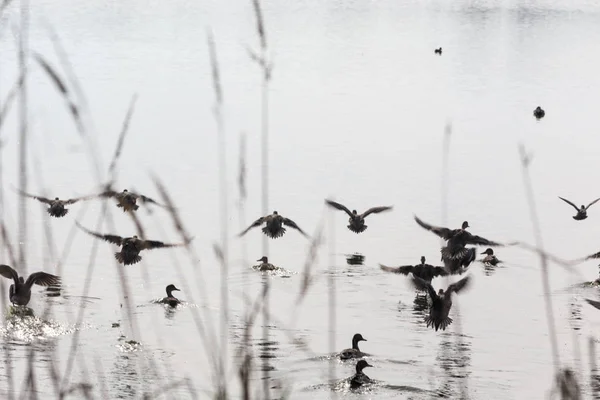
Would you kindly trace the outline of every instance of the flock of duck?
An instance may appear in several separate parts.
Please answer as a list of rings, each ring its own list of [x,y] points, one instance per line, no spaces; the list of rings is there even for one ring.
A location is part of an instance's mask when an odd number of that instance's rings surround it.
[[[431,283],[433,278],[439,276],[460,275],[466,272],[477,256],[476,248],[471,246],[487,246],[486,250],[481,253],[484,257],[481,261],[485,264],[494,266],[501,262],[494,253],[492,247],[505,245],[470,233],[468,221],[464,221],[460,228],[453,229],[431,225],[414,215],[414,219],[418,225],[445,240],[445,245],[440,249],[443,266],[434,266],[426,263],[426,258],[421,256],[419,264],[391,267],[380,264],[381,271],[405,275],[411,274],[411,282],[416,290],[425,292],[429,299],[428,303],[429,313],[424,319],[424,323],[436,331],[445,329],[454,321],[449,316],[452,305],[452,294],[457,294],[470,285],[470,275],[466,276],[444,289],[435,290]],[[50,216],[57,218],[64,217],[69,211],[67,207],[78,202],[98,198],[113,198],[124,212],[135,212],[139,207],[138,202],[166,207],[146,196],[125,189],[121,192],[109,190],[94,195],[67,199],[56,198],[51,199],[18,191],[22,196],[32,198],[48,206],[47,211]],[[188,244],[190,239],[185,243],[168,244],[161,241],[141,239],[136,236],[128,237],[91,231],[76,222],[77,226],[89,235],[121,247],[114,255],[116,260],[123,265],[132,265],[141,261],[140,253],[144,250],[184,246]],[[9,298],[13,306],[27,306],[31,297],[32,285],[49,286],[61,284],[60,277],[42,271],[33,273],[26,280],[8,265],[0,265],[0,275],[14,281],[9,290]],[[262,232],[271,239],[281,238],[286,232],[286,227],[293,228],[305,237],[309,237],[294,221],[273,210],[273,214],[260,217],[237,236],[242,237],[252,229],[263,225]],[[356,388],[372,381],[362,370],[372,366],[363,358],[366,354],[359,349],[359,342],[367,340],[358,332],[352,339],[352,347],[341,351],[337,356],[343,360],[358,359],[355,375],[349,379],[351,388]],[[363,233],[368,227],[365,223],[367,216],[392,210],[393,206],[381,206],[369,208],[361,214],[333,200],[325,199],[328,206],[346,213],[349,217],[347,228],[357,234]],[[596,199],[586,206],[577,207],[574,203],[562,197],[558,197],[573,207],[577,213],[573,218],[578,221],[586,219],[588,209],[600,199]],[[182,302],[173,296],[173,291],[180,291],[172,283],[166,287],[167,296],[159,302],[175,307]],[[258,269],[262,271],[278,270],[264,255],[259,261]],[[546,112],[538,106],[533,113],[537,119],[543,118]],[[600,302],[588,300],[591,305],[600,308]],[[585,258],[600,258],[600,252]],[[434,52],[441,55],[441,47]]]

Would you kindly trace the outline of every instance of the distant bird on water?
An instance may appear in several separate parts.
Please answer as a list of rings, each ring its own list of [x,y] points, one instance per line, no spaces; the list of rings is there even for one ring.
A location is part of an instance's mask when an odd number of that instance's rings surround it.
[[[117,199],[117,207],[122,208],[124,212],[131,211],[135,211],[139,209],[139,205],[137,203],[138,200],[145,204],[148,203],[156,205],[161,207],[166,208],[166,206],[162,205],[154,200],[146,196],[129,191],[125,189],[121,192],[117,192],[109,189],[104,192],[97,195],[98,197],[113,198]]]
[[[166,288],[167,297],[163,298],[160,302],[164,304],[167,304],[172,307],[176,307],[177,305],[181,304],[181,301],[177,298],[174,297],[172,293],[174,291],[180,291],[180,289],[176,288],[174,284],[169,284]]]
[[[63,217],[67,214],[69,210],[64,206],[73,204],[79,201],[86,200],[93,198],[95,196],[86,196],[68,199],[60,199],[56,196],[53,200],[41,196],[33,195],[17,190],[18,193],[23,196],[35,199],[45,204],[49,205],[47,211],[50,216],[58,218]]]
[[[9,299],[11,303],[16,305],[25,306],[29,303],[31,296],[31,289],[34,284],[45,286],[56,285],[60,284],[60,277],[44,272],[37,272],[30,274],[26,281],[25,281],[23,277],[18,275],[18,274],[14,269],[7,265],[0,265],[0,275],[9,279],[13,279],[14,283],[9,286]]]
[[[286,230],[283,226],[284,225],[291,227],[297,230],[306,237],[308,236],[295,222],[288,218],[283,217],[274,210],[273,214],[262,217],[258,219],[238,235],[240,237],[246,234],[251,229],[259,226],[264,223],[265,225],[262,229],[264,234],[273,239],[283,236]]]
[[[485,256],[481,261],[484,263],[494,266],[501,262],[494,254],[494,253],[493,249],[489,248],[480,254],[486,254],[486,258]]]
[[[363,369],[367,367],[374,367],[365,360],[359,360],[356,365],[356,373],[350,379],[349,377],[351,389],[357,389],[366,384],[372,383],[372,381],[367,375],[363,373]]]
[[[448,286],[447,290],[440,289],[437,294],[432,286],[432,285],[419,277],[413,276],[413,284],[418,289],[427,291],[431,299],[431,303],[429,311],[429,315],[425,319],[428,328],[430,326],[436,330],[440,329],[444,330],[454,321],[448,316],[452,305],[452,292],[458,293],[466,287],[467,287],[471,277],[467,276],[456,282]]]
[[[278,268],[272,264],[268,262],[268,256],[264,256],[256,261],[258,261],[262,262],[255,267],[261,271],[268,271],[277,270]]]
[[[326,204],[336,209],[341,210],[345,212],[349,215],[349,225],[346,227],[353,232],[358,233],[364,232],[368,227],[365,223],[365,218],[369,215],[373,213],[378,213],[390,210],[394,207],[390,206],[383,206],[373,207],[367,210],[363,214],[358,214],[356,210],[352,210],[352,212],[345,206],[341,204],[331,200],[325,200]]]
[[[539,120],[545,116],[545,111],[539,106],[534,110],[533,114],[535,117],[535,118]]]
[[[600,198],[596,199],[586,206],[585,205],[581,205],[581,207],[577,207],[574,203],[566,199],[559,196],[558,195],[559,198],[576,209],[577,210],[577,214],[573,217],[573,219],[578,220],[583,220],[587,218],[587,210],[594,204],[600,200]]]
[[[421,220],[416,216],[414,216],[415,221],[423,228],[432,232],[447,241],[447,245],[441,248],[442,260],[448,263],[446,266],[450,265],[450,272],[454,272],[454,269],[461,266],[466,267],[476,259],[476,252],[474,248],[465,248],[467,244],[491,246],[502,246],[504,245],[470,233],[465,229],[469,227],[468,221],[464,221],[460,229],[451,229],[443,227],[437,227],[429,224]]]
[[[442,55],[442,47],[435,49],[434,52],[435,54]]]
[[[189,239],[186,243],[178,244],[167,244],[160,241],[139,239],[137,236],[129,237],[123,237],[116,235],[98,233],[87,229],[76,222],[77,226],[88,234],[116,245],[121,246],[121,250],[115,253],[115,257],[120,264],[129,265],[138,263],[143,258],[138,254],[143,250],[148,250],[158,248],[181,247],[186,245],[193,239]]]
[[[434,277],[439,276],[445,276],[449,275],[448,271],[444,267],[438,266],[433,266],[429,264],[425,264],[426,260],[423,255],[421,258],[421,263],[413,266],[409,265],[397,267],[391,267],[380,264],[380,268],[384,271],[389,272],[406,275],[410,273],[430,283]]]

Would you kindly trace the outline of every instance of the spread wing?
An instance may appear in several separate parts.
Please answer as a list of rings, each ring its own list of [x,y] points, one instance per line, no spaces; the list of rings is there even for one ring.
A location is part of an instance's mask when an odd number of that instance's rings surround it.
[[[427,290],[432,300],[433,299],[437,298],[437,295],[434,289],[430,283],[418,277],[413,275],[412,278],[411,283],[412,281],[414,287],[419,290]]]
[[[466,243],[469,244],[479,245],[492,246],[503,246],[503,244],[489,240],[479,236],[470,234],[471,233],[465,232],[469,234],[467,235],[466,236]]]
[[[18,274],[14,269],[7,265],[0,265],[0,275],[4,277],[9,279],[13,279],[14,283],[18,285]]]
[[[187,245],[184,243],[174,244],[170,244],[159,241],[151,240],[141,240],[140,243],[140,250],[148,250],[158,248],[180,247]]]
[[[140,194],[135,194],[137,198],[143,202],[144,203],[149,203],[163,207],[168,208],[163,205],[157,202],[151,198]]]
[[[31,274],[26,281],[25,284],[30,289],[34,283],[35,284],[42,286],[58,285],[60,282],[60,277],[44,272],[37,272]]]
[[[251,224],[250,226],[240,233],[237,235],[240,237],[244,235],[251,229],[259,226],[265,221],[266,217],[261,217]]]
[[[89,230],[86,228],[82,226],[77,222],[76,221],[76,225],[81,229],[87,233],[98,238],[117,245],[122,245],[123,241],[123,237],[117,236],[119,235],[103,234],[99,233]]]
[[[439,266],[435,266],[434,268],[433,266],[434,276],[448,276],[449,274],[449,273],[446,269],[446,268]]]
[[[102,197],[115,197],[120,193],[112,190],[108,190],[106,191],[101,193],[95,196]]]
[[[377,207],[373,207],[364,212],[362,215],[363,218],[367,217],[369,214],[374,213],[378,213],[390,210],[394,207],[391,206],[381,206]]]
[[[79,201],[86,200],[96,197],[97,196],[91,195],[87,196],[85,196],[64,200],[62,201],[66,204],[73,204]]]
[[[595,200],[588,205],[587,204],[586,210],[588,209],[594,204],[600,200],[600,198],[599,198]]]
[[[599,309],[600,309],[600,303],[599,301],[591,300],[586,298],[585,300],[591,305],[596,308]]]
[[[331,200],[326,199],[325,202],[330,206],[339,210],[345,211],[351,218],[353,215],[349,209],[345,206],[341,204]]]
[[[46,204],[51,204],[52,202],[52,200],[47,198],[30,194],[27,193],[17,189],[17,191],[20,195],[38,200],[39,201]]]
[[[460,280],[448,286],[446,293],[450,293],[453,292],[458,293],[462,290],[468,287],[470,280],[470,276],[468,275],[466,276]]]
[[[291,227],[297,230],[306,237],[308,237],[308,236],[295,222],[288,218],[283,218],[283,224],[287,226]]]
[[[584,258],[587,260],[588,259],[595,259],[600,258],[600,252],[596,253],[595,253]]]
[[[569,204],[573,207],[578,211],[579,211],[579,209],[575,204],[568,200],[559,196],[558,195],[559,199],[560,199]]]
[[[379,264],[381,269],[384,271],[388,272],[401,274],[406,275],[413,272],[414,266],[410,265],[397,267],[392,267],[386,266],[382,264]]]
[[[437,227],[429,224],[425,222],[420,219],[415,215],[414,218],[417,223],[422,227],[427,230],[432,232],[442,238],[446,240],[450,239],[452,236],[453,230],[443,227]]]

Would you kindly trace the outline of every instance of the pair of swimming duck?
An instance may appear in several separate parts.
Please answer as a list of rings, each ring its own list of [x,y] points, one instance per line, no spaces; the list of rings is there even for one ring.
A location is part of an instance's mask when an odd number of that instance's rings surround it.
[[[361,359],[356,363],[356,372],[349,380],[351,388],[355,389],[372,382],[372,380],[362,371],[365,367],[374,367],[366,361]],[[339,354],[340,360],[347,360],[361,358],[367,355],[367,354],[360,351],[358,344],[361,341],[367,341],[359,332],[352,337],[352,348],[342,350]]]
[[[139,206],[137,203],[139,201],[156,205],[167,208],[167,207],[144,195],[132,192],[125,189],[121,192],[117,192],[109,189],[99,194],[79,197],[68,199],[61,199],[58,197],[51,199],[41,196],[29,194],[20,190],[16,191],[23,196],[32,198],[48,205],[47,211],[49,215],[57,218],[64,217],[70,211],[65,207],[78,202],[100,197],[109,198],[113,198],[117,200],[117,207],[122,208],[124,212],[133,211],[138,210]]]

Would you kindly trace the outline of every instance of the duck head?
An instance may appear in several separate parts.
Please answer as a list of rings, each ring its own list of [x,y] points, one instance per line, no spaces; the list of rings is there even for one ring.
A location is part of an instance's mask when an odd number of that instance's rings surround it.
[[[468,221],[464,221],[462,224],[462,228],[463,230],[469,227],[469,225]]]
[[[368,341],[359,333],[358,333],[354,335],[352,339],[352,348],[357,349],[358,349],[358,342],[363,341]]]
[[[166,288],[167,295],[168,297],[172,297],[172,292],[175,291],[180,291],[180,289],[176,288],[175,285],[171,284],[169,284]]]
[[[373,367],[372,365],[368,364],[369,363],[365,360],[359,360],[356,366],[356,371],[357,373],[361,373],[364,368],[369,367]]]
[[[264,263],[268,263],[268,258],[267,256],[263,256],[263,257],[257,260],[258,261],[262,261]]]
[[[439,289],[438,293],[438,297],[439,295],[440,297],[443,296],[445,292],[444,293],[444,289]]]
[[[355,215],[357,215],[357,210],[352,210],[352,214]]]
[[[278,212],[277,211],[273,211],[273,215],[278,215]]]
[[[421,263],[421,264],[425,264],[426,258],[423,256],[422,255],[420,259]]]
[[[123,193],[127,193],[128,191],[129,190],[125,189],[124,188]]]
[[[55,200],[58,201],[60,199],[57,197],[55,197]]]
[[[481,254],[493,255],[494,253],[493,249],[489,248],[487,249],[483,252]]]

